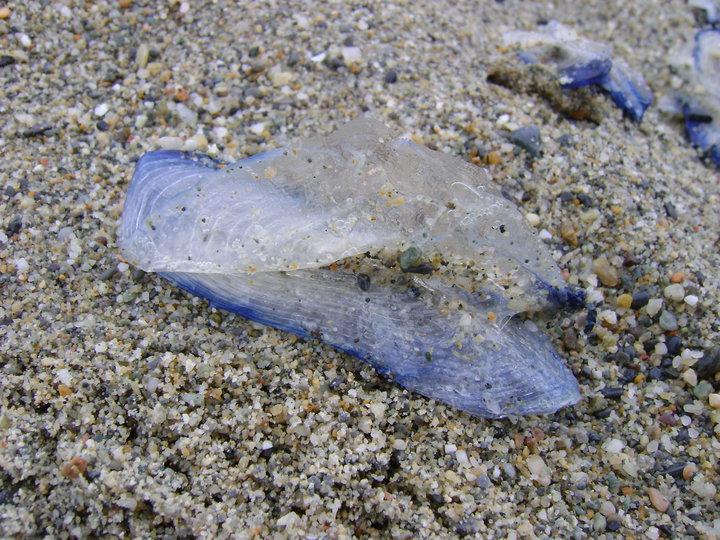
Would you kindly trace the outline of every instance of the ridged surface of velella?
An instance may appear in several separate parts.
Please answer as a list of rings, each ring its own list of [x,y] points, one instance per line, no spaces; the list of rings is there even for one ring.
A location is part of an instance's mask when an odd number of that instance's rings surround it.
[[[119,242],[126,259],[148,271],[158,272],[178,286],[209,301],[214,306],[307,338],[318,338],[365,361],[406,388],[483,417],[552,412],[579,399],[578,385],[544,334],[521,314],[582,304],[582,297],[565,285],[554,262],[515,207],[498,192],[482,169],[461,160],[392,136],[384,125],[362,118],[347,124],[330,136],[303,140],[283,148],[230,164],[218,163],[208,158],[175,151],[148,152],[138,163],[128,192],[119,232]],[[399,257],[410,248],[427,259],[420,271],[400,269]]]

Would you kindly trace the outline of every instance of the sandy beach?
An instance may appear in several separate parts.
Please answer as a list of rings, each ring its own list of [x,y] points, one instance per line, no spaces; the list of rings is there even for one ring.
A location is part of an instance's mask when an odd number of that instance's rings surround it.
[[[652,105],[640,124],[630,120],[602,93],[591,97],[593,121],[569,119],[541,96],[488,82],[488,73],[515,58],[500,47],[502,32],[558,20],[591,39],[607,43],[649,82],[657,100],[683,87],[668,58],[703,26],[685,1],[560,1],[268,2],[97,0],[0,2],[0,526],[0,537],[138,537],[339,538],[362,537],[423,538],[720,538],[720,174],[687,141],[682,124]],[[240,159],[305,136],[328,133],[360,114],[371,113],[401,136],[482,166],[535,227],[570,283],[585,290],[590,307],[551,318],[544,329],[580,384],[583,401],[550,416],[492,420],[477,418],[383,380],[371,367],[318,341],[301,339],[221,311],[124,261],[117,247],[116,230],[135,163],[143,153],[162,147],[198,151],[226,160]],[[510,140],[510,133],[527,125],[539,128],[542,146],[534,157]]]

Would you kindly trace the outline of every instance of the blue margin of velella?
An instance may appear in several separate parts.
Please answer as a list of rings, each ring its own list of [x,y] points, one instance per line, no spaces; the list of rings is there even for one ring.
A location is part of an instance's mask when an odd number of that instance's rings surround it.
[[[209,288],[191,279],[183,278],[182,274],[162,272],[158,274],[178,287],[193,295],[206,299],[212,307],[231,312],[253,321],[279,330],[288,332],[304,339],[318,339],[305,329],[284,324],[267,316],[247,305],[231,301],[216,294]],[[335,348],[367,362],[373,363],[369,356],[356,349],[342,347],[330,344]]]

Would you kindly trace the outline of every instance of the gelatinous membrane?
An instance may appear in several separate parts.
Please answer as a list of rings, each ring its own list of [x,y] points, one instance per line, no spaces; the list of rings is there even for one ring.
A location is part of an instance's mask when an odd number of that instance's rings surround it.
[[[576,381],[538,327],[518,313],[582,304],[582,296],[565,286],[554,262],[516,208],[497,191],[483,170],[461,160],[391,136],[385,126],[367,119],[358,119],[329,136],[300,141],[287,147],[230,164],[180,152],[157,151],[141,157],[129,189],[119,232],[119,243],[127,259],[145,270],[157,272],[185,290],[209,300],[212,305],[305,337],[315,337],[368,362],[404,387],[475,414],[488,417],[551,412],[580,399]],[[400,253],[412,247],[432,261],[433,275],[404,273],[389,254]]]
[[[691,142],[710,158],[720,168],[720,30],[702,30],[696,34],[691,47],[682,51],[673,61],[676,69],[685,79],[687,84],[682,92],[665,101],[664,106],[668,112],[679,113],[683,116],[687,135]]]

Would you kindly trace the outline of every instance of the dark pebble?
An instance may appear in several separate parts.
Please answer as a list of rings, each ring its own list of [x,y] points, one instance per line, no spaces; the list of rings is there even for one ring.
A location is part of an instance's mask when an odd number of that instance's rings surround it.
[[[6,228],[6,235],[11,236],[20,232],[22,228],[22,218],[19,216],[15,216],[10,222]]]
[[[442,494],[436,493],[432,493],[428,495],[428,500],[433,507],[439,507],[443,505],[444,503],[444,498]]]
[[[676,208],[672,202],[668,201],[664,205],[665,210],[668,217],[672,219],[677,219],[678,217],[678,213]]]
[[[590,308],[587,313],[586,322],[584,329],[584,334],[589,334],[593,329],[596,323],[597,319],[597,312],[594,308]]]
[[[12,57],[7,55],[0,55],[0,68],[15,64],[16,60]]]
[[[624,389],[620,387],[605,387],[600,391],[602,395],[606,398],[611,399],[619,399],[624,393]]]
[[[299,63],[300,59],[300,55],[297,52],[293,51],[288,56],[287,61],[287,65],[289,66],[293,66]]]
[[[456,528],[456,532],[461,536],[476,535],[479,533],[481,527],[481,523],[478,519],[470,517],[462,521],[458,524]]]
[[[343,42],[343,45],[347,47],[351,47],[354,45],[354,41],[352,36],[347,36]]]
[[[96,124],[97,129],[103,132],[108,131],[109,129],[109,125],[103,120],[99,120]]]
[[[609,408],[605,408],[594,412],[591,414],[595,417],[600,419],[604,419],[609,417],[613,409]]]
[[[567,147],[572,146],[574,145],[574,141],[571,135],[569,134],[564,134],[557,139],[558,144],[562,147]]]
[[[518,147],[523,149],[529,153],[533,157],[539,157],[542,147],[542,143],[540,131],[538,127],[533,125],[522,127],[512,132],[509,136],[509,140]]]
[[[407,273],[426,274],[431,274],[435,268],[431,264],[427,263],[422,264],[417,266],[411,266],[406,269],[402,270]]]
[[[143,270],[139,268],[134,268],[132,274],[132,279],[136,282],[141,283],[146,281],[147,277],[147,273]]]
[[[559,196],[561,201],[561,202],[565,203],[574,200],[575,197],[571,192],[567,191],[562,191]]]
[[[261,97],[261,92],[259,88],[255,87],[251,87],[247,89],[246,88],[245,93],[244,92],[245,97],[250,97],[257,98]]]
[[[609,531],[614,532],[620,529],[621,527],[621,522],[616,519],[609,519],[607,522],[606,529]]]
[[[368,291],[370,287],[371,283],[370,277],[366,274],[361,273],[356,276],[357,284],[360,289],[364,291]]]
[[[325,65],[331,69],[333,70],[337,70],[341,68],[344,64],[344,62],[338,57],[326,57],[324,61]]]
[[[698,376],[702,378],[711,380],[720,370],[720,347],[717,347],[705,352],[704,356],[695,364],[694,368]]]
[[[260,48],[258,46],[254,46],[248,51],[248,55],[253,58],[259,56],[260,52]]]
[[[640,260],[633,255],[627,255],[624,260],[623,262],[623,266],[627,268],[630,268],[635,266],[635,265],[639,264]]]
[[[682,478],[682,474],[683,470],[688,463],[683,462],[679,462],[671,465],[666,468],[660,474],[672,476],[674,478]]]
[[[625,368],[620,376],[619,380],[624,384],[628,384],[632,382],[637,375],[638,371],[634,369],[630,368]]]
[[[102,281],[106,281],[110,279],[118,272],[117,267],[118,266],[114,265],[113,266],[107,269],[99,276]]]
[[[259,453],[260,456],[265,459],[269,459],[272,455],[273,453],[277,451],[277,448],[274,446],[266,449],[262,449]]]
[[[39,125],[34,126],[27,130],[21,133],[23,138],[31,138],[43,135],[44,134],[52,129],[52,126],[45,124]]]
[[[588,207],[592,207],[594,203],[593,202],[592,198],[588,195],[584,193],[577,193],[577,198],[584,206]]]
[[[648,304],[650,297],[650,292],[643,290],[637,292],[633,294],[632,299],[631,307],[633,310],[637,310],[643,307]]]
[[[384,76],[384,82],[387,84],[393,84],[397,82],[398,76],[396,71],[391,69],[386,72]]]
[[[577,335],[574,329],[569,328],[564,331],[563,343],[568,350],[576,350],[578,345],[578,340]]]
[[[652,380],[662,380],[663,378],[663,370],[658,367],[652,367],[648,372],[647,378],[649,381]]]
[[[669,354],[675,356],[679,354],[681,350],[682,346],[682,341],[680,337],[675,335],[670,337],[666,339],[665,343]]]

